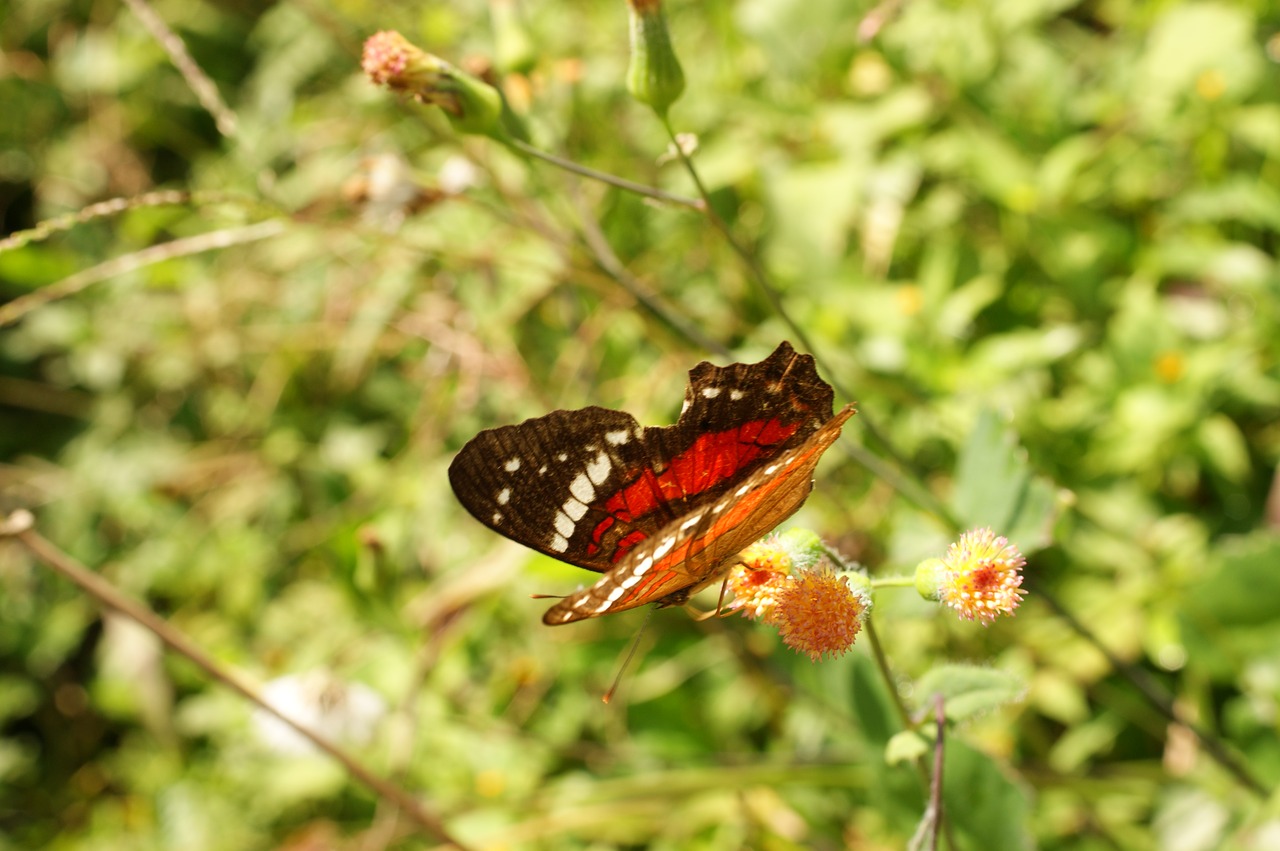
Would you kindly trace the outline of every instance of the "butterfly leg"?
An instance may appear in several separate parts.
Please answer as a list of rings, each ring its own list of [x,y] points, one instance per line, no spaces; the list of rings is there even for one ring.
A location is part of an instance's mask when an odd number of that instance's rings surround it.
[[[722,580],[718,602],[714,610],[707,612],[695,611],[691,612],[691,616],[695,621],[700,622],[715,617],[725,617],[732,613],[724,610],[725,599],[728,587],[729,573],[733,567],[746,564],[740,560],[736,560],[732,564]],[[687,609],[691,608],[686,606]]]

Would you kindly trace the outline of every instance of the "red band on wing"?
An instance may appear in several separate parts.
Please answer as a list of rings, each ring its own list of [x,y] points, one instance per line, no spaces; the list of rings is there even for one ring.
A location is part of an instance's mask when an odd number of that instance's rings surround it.
[[[642,579],[617,604],[618,609],[659,599],[670,592],[665,587],[680,575],[674,568],[706,549],[714,541],[726,532],[739,526],[764,502],[815,454],[821,454],[830,445],[829,441],[811,448],[809,452],[796,455],[784,469],[761,485],[736,500],[724,511],[697,537],[689,539],[676,546],[661,559],[653,564]]]
[[[776,418],[766,421],[751,421],[735,429],[700,435],[688,449],[671,460],[669,466],[659,475],[648,468],[635,480],[609,498],[604,507],[610,515],[599,522],[593,530],[589,553],[598,550],[603,537],[616,521],[629,523],[654,511],[664,502],[698,494],[727,480],[758,458],[768,449],[789,439],[800,428],[798,423],[785,423]],[[633,531],[620,541],[612,559],[616,564],[645,534]]]

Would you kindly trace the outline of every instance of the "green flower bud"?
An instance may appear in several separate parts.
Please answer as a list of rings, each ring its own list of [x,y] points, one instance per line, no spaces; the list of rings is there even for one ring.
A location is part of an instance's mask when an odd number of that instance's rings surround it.
[[[839,571],[838,575],[844,578],[851,590],[865,597],[867,607],[869,610],[871,602],[872,584],[870,578],[865,574],[859,571],[853,570],[851,571]]]
[[[943,581],[947,570],[945,563],[939,558],[931,558],[920,562],[916,569],[914,578],[916,591],[926,600],[937,601],[941,599]]]
[[[684,90],[685,82],[681,67],[672,47],[661,5],[661,0],[627,0],[629,10],[631,51],[627,79],[628,90],[638,100],[650,106],[660,116],[665,117],[670,105],[678,99]]]
[[[420,102],[438,106],[446,112],[455,128],[461,132],[485,135],[501,141],[510,138],[510,133],[504,123],[504,102],[498,90],[440,58],[421,50],[394,31],[382,31],[369,38],[365,44],[361,67],[374,82],[410,95]]]
[[[825,555],[825,548],[819,536],[811,530],[804,528],[791,528],[779,536],[779,543],[789,554],[793,564],[801,568],[808,568],[818,563]]]

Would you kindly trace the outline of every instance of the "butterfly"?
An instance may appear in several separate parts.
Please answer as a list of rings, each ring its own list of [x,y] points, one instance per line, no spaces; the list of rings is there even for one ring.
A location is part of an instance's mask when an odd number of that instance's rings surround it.
[[[598,407],[556,411],[518,424],[485,430],[464,445],[449,467],[449,481],[458,500],[477,520],[503,536],[562,561],[604,574],[594,585],[564,597],[543,615],[544,624],[558,625],[654,603],[660,607],[682,605],[699,590],[721,579],[739,552],[794,514],[809,495],[815,466],[856,410],[850,404],[833,415],[833,389],[817,375],[814,359],[783,341],[769,357],[757,363],[719,367],[704,361],[690,371],[683,410],[674,426],[643,427],[629,413]]]

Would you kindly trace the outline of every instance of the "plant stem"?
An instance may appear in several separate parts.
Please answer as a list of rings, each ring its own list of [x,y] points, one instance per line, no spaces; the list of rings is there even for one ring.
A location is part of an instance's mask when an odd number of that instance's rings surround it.
[[[528,156],[545,161],[565,170],[589,178],[653,199],[683,206],[700,211],[704,209],[704,202],[696,199],[678,195],[653,187],[638,183],[610,174],[593,169],[541,150],[520,140],[513,139],[506,142],[510,147]]]
[[[914,577],[900,576],[889,576],[885,577],[875,577],[870,579],[870,583],[873,588],[892,587],[914,587],[915,583]]]
[[[881,675],[898,714],[904,730],[911,729],[915,726],[910,713],[898,690],[893,674],[873,623],[873,618],[868,616],[864,626],[871,646],[873,658]]]
[[[868,579],[872,587],[914,587],[915,582],[914,577],[902,576],[885,576]],[[850,572],[858,570],[858,565],[847,560],[839,553],[824,544],[820,544],[821,551],[838,567],[843,571]]]
[[[593,214],[575,195],[574,200],[580,217],[582,237],[600,269],[620,285],[642,307],[688,341],[708,351],[729,357],[728,349],[705,334],[692,322],[683,315],[667,307],[656,294],[630,272],[614,252]]]
[[[14,323],[35,309],[58,299],[71,296],[100,281],[177,257],[186,256],[269,238],[285,232],[287,223],[280,219],[270,219],[251,225],[226,229],[174,240],[113,259],[75,273],[61,280],[13,299],[0,307],[0,327]]]
[[[1042,600],[1079,635],[1095,647],[1107,660],[1109,664],[1136,688],[1143,698],[1170,721],[1187,728],[1200,740],[1208,754],[1250,791],[1265,799],[1272,791],[1253,775],[1246,764],[1237,759],[1227,748],[1226,744],[1210,731],[1182,717],[1168,692],[1144,670],[1121,659],[1092,631],[1073,614],[1051,593],[1042,587],[1035,587],[1034,592]]]

